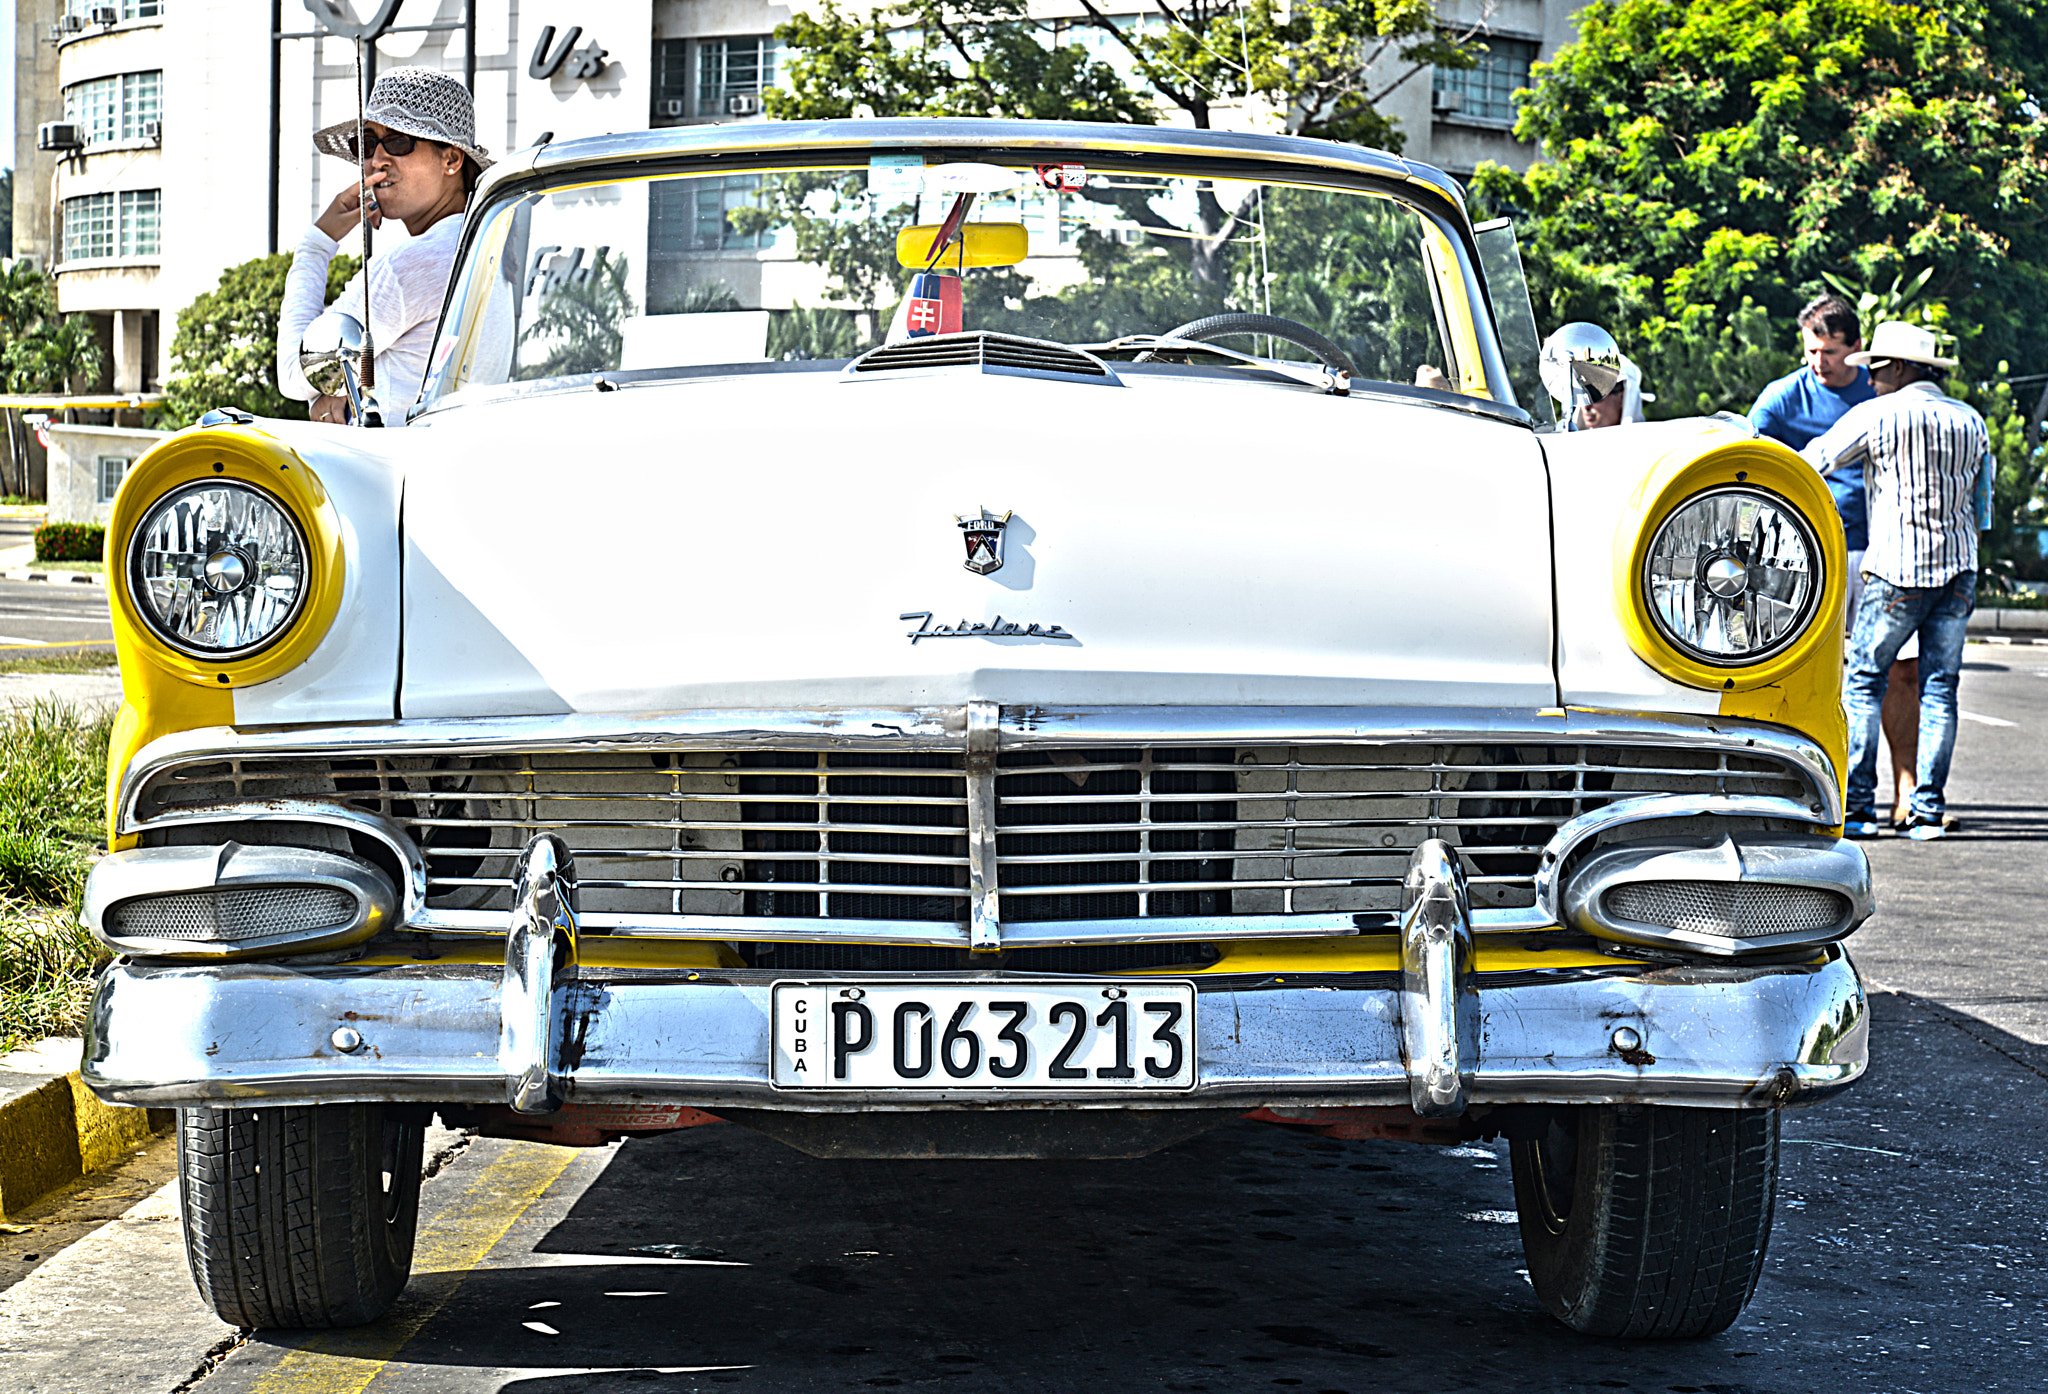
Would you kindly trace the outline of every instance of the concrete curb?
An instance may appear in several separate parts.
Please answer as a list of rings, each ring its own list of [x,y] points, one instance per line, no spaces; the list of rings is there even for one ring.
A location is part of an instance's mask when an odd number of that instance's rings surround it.
[[[82,1083],[77,1066],[83,1044],[76,1038],[56,1038],[0,1058],[0,1220],[69,1181],[109,1166],[172,1125],[176,1116],[173,1110],[114,1107],[100,1102]]]
[[[0,577],[8,580],[83,584],[103,587],[107,584],[104,574],[75,572],[49,569],[13,568],[0,571]]]
[[[1970,617],[1967,630],[1969,638],[1999,643],[2028,644],[2048,644],[2048,610],[1993,608],[1978,608]]]

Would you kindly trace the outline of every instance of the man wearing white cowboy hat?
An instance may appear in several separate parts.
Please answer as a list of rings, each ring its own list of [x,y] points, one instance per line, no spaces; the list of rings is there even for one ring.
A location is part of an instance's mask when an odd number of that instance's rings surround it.
[[[1989,463],[1987,424],[1973,408],[1942,393],[1939,381],[1957,360],[1939,355],[1935,332],[1894,320],[1877,326],[1867,350],[1847,356],[1849,363],[1868,366],[1877,398],[1854,406],[1803,452],[1824,473],[1858,461],[1864,464],[1869,540],[1861,565],[1864,586],[1850,635],[1844,701],[1849,730],[1847,829],[1850,836],[1875,836],[1874,785],[1881,709],[1891,665],[1909,636],[1919,632],[1921,707],[1917,772],[1904,834],[1917,841],[1943,837],[1946,781],[1957,727],[1957,685],[1978,567],[1978,483]]]
[[[369,328],[374,357],[377,396],[395,418],[419,393],[456,250],[464,207],[480,172],[492,162],[476,143],[472,97],[456,78],[431,68],[399,67],[379,76],[364,110],[361,151],[356,150],[358,123],[352,118],[321,130],[313,137],[316,150],[362,164],[372,229],[391,219],[403,224],[410,239],[390,251],[377,253],[342,292],[335,305],[357,319],[363,315],[365,275],[369,281]],[[310,402],[313,420],[344,422],[345,402],[321,395],[300,370],[297,353],[306,331],[323,313],[328,265],[344,237],[361,222],[358,185],[351,181],[301,237],[287,281],[279,323],[277,376],[283,394]]]

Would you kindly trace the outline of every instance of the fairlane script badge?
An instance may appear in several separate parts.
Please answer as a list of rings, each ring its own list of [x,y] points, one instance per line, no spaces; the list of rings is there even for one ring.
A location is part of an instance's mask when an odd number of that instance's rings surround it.
[[[991,515],[984,506],[974,515],[955,515],[956,524],[962,531],[966,549],[965,569],[979,575],[987,575],[1001,568],[1004,560],[1005,528],[1014,512],[1007,511],[998,516]]]
[[[1035,622],[1024,624],[1006,620],[999,615],[987,622],[970,622],[964,618],[956,624],[932,625],[932,612],[909,612],[898,616],[902,620],[916,619],[921,621],[920,629],[906,633],[913,645],[925,638],[964,637],[998,638],[1015,637],[1079,643],[1078,638],[1057,624],[1047,626]]]

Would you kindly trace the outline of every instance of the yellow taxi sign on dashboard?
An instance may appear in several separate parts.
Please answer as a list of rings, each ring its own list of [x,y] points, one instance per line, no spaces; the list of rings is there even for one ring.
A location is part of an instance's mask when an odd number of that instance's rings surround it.
[[[899,264],[907,268],[950,270],[965,268],[1013,266],[1025,260],[1028,249],[1027,230],[1022,222],[977,222],[962,225],[956,240],[946,247],[937,264],[933,263],[934,241],[940,232],[941,224],[915,225],[903,229],[897,234],[896,251]]]

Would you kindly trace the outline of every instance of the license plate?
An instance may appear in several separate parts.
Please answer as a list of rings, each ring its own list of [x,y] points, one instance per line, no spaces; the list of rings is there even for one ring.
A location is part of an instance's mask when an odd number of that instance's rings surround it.
[[[1194,986],[1186,982],[994,983],[926,980],[911,982],[778,982],[773,987],[774,1083],[777,1087],[826,1090],[980,1090],[1089,1091],[1192,1088],[1194,1077]]]

